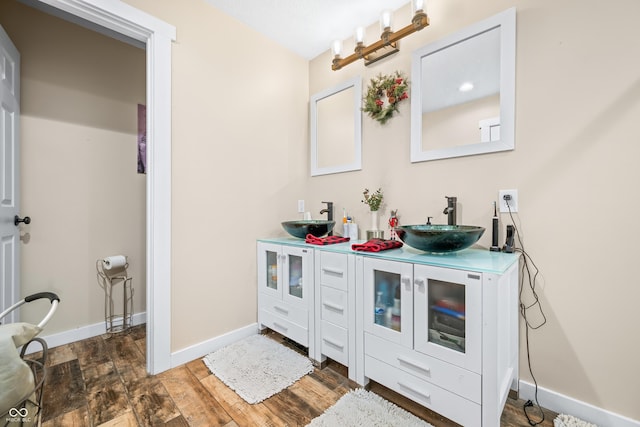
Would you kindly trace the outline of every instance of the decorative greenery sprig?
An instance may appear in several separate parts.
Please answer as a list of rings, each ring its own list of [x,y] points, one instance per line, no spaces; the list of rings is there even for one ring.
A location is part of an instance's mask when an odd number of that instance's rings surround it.
[[[393,116],[394,112],[398,112],[398,104],[403,100],[408,99],[408,81],[401,72],[397,71],[392,75],[379,75],[375,78],[371,79],[364,100],[364,106],[361,110],[367,113],[372,118],[384,124]]]
[[[377,189],[375,193],[370,194],[368,189],[365,188],[363,194],[364,198],[362,202],[368,205],[371,211],[378,211],[382,202],[383,198],[383,194],[381,188]]]

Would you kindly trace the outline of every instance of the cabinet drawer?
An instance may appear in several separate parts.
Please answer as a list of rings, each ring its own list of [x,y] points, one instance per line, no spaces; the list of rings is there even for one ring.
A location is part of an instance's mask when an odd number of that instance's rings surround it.
[[[327,286],[321,286],[321,319],[331,322],[344,328],[348,327],[347,318],[347,293]]]
[[[259,312],[259,323],[285,336],[306,347],[309,345],[308,334],[308,329],[293,323],[285,318],[265,310],[262,308]]]
[[[262,293],[259,298],[259,307],[293,323],[298,325],[304,328],[308,328],[308,311],[307,309],[291,305],[269,295]]]
[[[348,333],[346,329],[335,325],[326,321],[321,321],[321,352],[328,357],[348,367]]]
[[[370,378],[377,382],[440,414],[466,427],[475,426],[481,426],[482,420],[481,405],[468,400],[397,368],[393,367],[370,356],[365,356],[365,376]]]
[[[342,290],[347,291],[347,273],[348,269],[347,264],[347,256],[344,254],[340,254],[328,252],[322,252],[320,255],[321,262],[320,263],[320,280],[321,284]]]
[[[452,392],[476,403],[481,403],[481,396],[482,388],[480,375],[433,357],[419,353],[365,332],[365,353],[385,363]]]

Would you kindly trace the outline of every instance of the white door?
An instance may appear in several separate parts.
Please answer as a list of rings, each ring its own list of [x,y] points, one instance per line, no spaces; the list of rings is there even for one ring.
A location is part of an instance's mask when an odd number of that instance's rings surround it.
[[[0,25],[0,312],[19,300],[20,264],[19,228],[14,224],[14,217],[20,214],[19,209],[19,107],[20,86],[19,82],[20,72],[19,53],[2,27]],[[14,322],[18,320],[15,309],[11,314],[1,321],[5,322]]]

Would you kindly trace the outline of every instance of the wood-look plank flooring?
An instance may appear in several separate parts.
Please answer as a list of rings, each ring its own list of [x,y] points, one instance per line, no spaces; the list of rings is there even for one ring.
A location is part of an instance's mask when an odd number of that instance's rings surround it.
[[[43,427],[125,426],[221,426],[226,427],[249,426],[304,426],[331,406],[355,385],[348,380],[345,367],[331,361],[325,369],[317,369],[288,388],[258,404],[250,405],[213,375],[200,359],[191,362],[154,376],[145,373],[145,328],[142,324],[122,333],[110,336],[104,335],[50,349],[47,362],[48,372],[44,390],[44,408],[42,417]],[[458,425],[376,383],[372,383],[369,389],[437,427]],[[523,412],[523,401],[509,399],[502,415],[501,426],[516,427],[529,426]],[[553,426],[553,420],[557,414],[545,410],[545,421],[541,426]],[[270,331],[267,335],[299,351],[280,336]],[[538,413],[530,411],[534,420],[538,420]]]

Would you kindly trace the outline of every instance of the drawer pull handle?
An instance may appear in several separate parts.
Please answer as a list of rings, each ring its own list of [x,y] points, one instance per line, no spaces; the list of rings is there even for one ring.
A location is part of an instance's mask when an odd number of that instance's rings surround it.
[[[329,344],[340,349],[344,349],[344,345],[342,345],[334,341],[327,338],[323,338],[323,342],[324,341]]]
[[[335,311],[344,312],[344,307],[334,304],[330,302],[323,302],[323,306],[327,307],[327,308],[335,310]]]
[[[344,273],[343,270],[336,269],[328,267],[323,267],[322,270],[326,273],[333,274],[341,276],[343,276]]]
[[[401,382],[397,382],[399,386],[408,390],[425,398],[426,399],[430,399],[430,393],[417,390],[416,389]]]
[[[275,305],[273,306],[275,310],[280,312],[286,315],[290,314],[288,313],[290,312],[286,309],[282,307]]]
[[[287,331],[288,329],[287,327],[283,325],[278,323],[279,322],[273,322],[273,325],[278,328],[282,330]]]
[[[428,367],[421,366],[421,365],[415,362],[405,359],[401,357],[397,357],[397,359],[401,364],[405,364],[422,371],[426,373],[430,373],[430,368]]]

